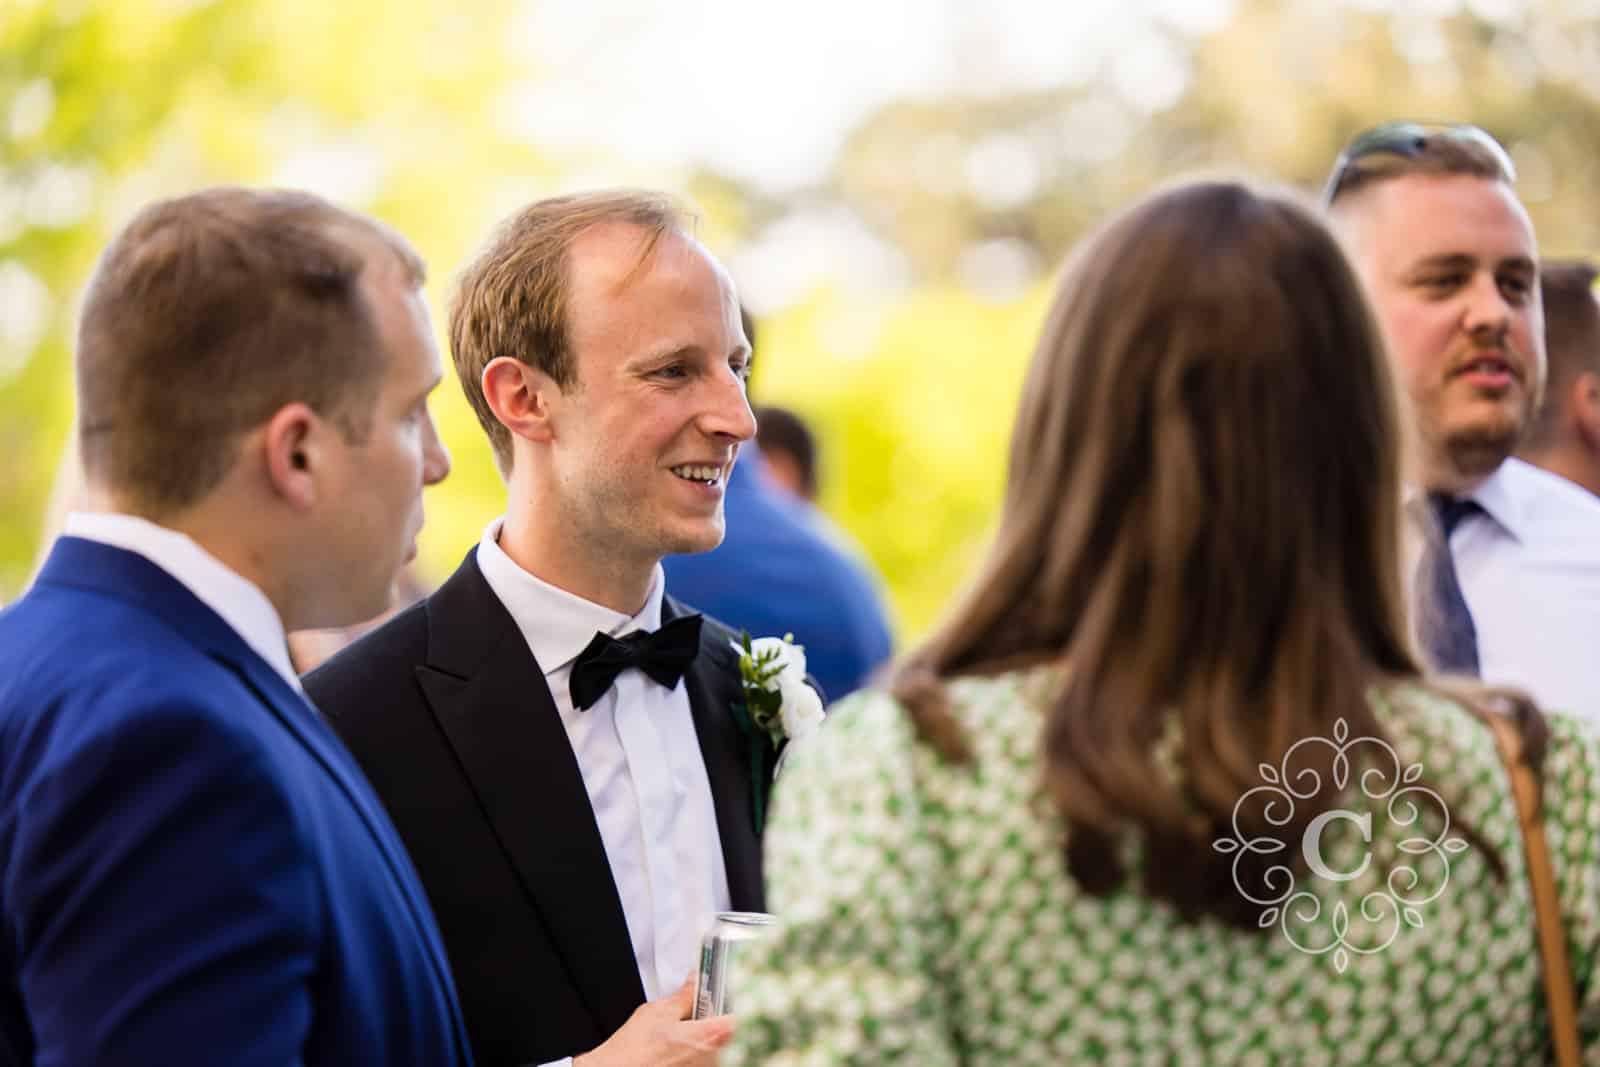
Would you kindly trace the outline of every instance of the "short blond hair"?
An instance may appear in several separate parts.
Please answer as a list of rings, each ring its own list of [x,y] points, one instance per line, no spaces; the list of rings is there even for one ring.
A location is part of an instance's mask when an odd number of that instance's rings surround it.
[[[502,223],[460,276],[449,312],[449,333],[454,364],[465,395],[490,441],[502,473],[511,470],[511,435],[490,409],[482,388],[482,373],[491,360],[506,355],[541,370],[564,389],[577,378],[568,335],[568,252],[579,235],[597,225],[622,222],[644,232],[639,261],[644,262],[664,236],[684,229],[684,214],[671,197],[657,192],[625,189],[578,194],[541,200],[526,207]]]

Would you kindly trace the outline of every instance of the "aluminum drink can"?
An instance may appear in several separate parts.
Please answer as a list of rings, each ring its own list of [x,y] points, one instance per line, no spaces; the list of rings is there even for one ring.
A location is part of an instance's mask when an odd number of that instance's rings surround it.
[[[744,944],[764,936],[774,920],[771,914],[750,912],[721,912],[716,914],[711,929],[703,936],[695,1002],[692,1019],[700,1019],[732,1013],[732,991],[739,983],[729,976],[737,976],[738,960]]]

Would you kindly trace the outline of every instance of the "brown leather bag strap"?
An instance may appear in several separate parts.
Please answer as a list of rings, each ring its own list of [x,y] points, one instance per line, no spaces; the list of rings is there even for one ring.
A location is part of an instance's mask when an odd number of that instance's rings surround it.
[[[1503,716],[1492,712],[1482,716],[1493,732],[1511,781],[1532,889],[1540,954],[1556,1064],[1560,1067],[1580,1067],[1581,1055],[1573,979],[1553,869],[1543,825],[1539,780],[1522,756],[1522,738],[1515,726]]]

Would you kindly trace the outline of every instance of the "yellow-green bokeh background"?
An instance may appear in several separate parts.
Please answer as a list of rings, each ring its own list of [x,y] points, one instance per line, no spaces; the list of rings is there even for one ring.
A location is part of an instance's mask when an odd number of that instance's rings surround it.
[[[903,265],[893,282],[866,287],[853,280],[850,248],[838,249],[839,266],[765,309],[755,393],[806,414],[824,441],[824,507],[861,542],[885,577],[902,643],[924,631],[982,549],[1003,485],[1010,418],[1056,266],[1085,228],[1151,186],[1197,168],[1239,170],[1315,188],[1341,143],[1356,129],[1397,115],[1478,121],[1511,146],[1546,251],[1583,252],[1600,244],[1594,167],[1600,158],[1600,22],[1588,2],[1448,3],[1209,2],[1221,15],[1200,26],[1152,12],[1131,42],[1169,67],[1144,76],[1179,89],[1155,100],[1113,50],[1087,66],[1064,62],[1062,84],[1003,93],[950,91],[882,100],[852,129],[821,180],[783,193],[702,166],[646,164],[598,130],[594,148],[554,150],[512,129],[505,108],[558,75],[517,53],[518,28],[539,0],[345,0],[0,0],[0,601],[20,593],[39,553],[71,420],[70,350],[74,306],[100,245],[141,202],[211,183],[285,181],[310,172],[330,177],[329,195],[396,225],[429,260],[435,319],[440,322],[453,273],[495,220],[527,200],[586,184],[649,184],[678,192],[698,211],[700,237],[732,264],[783,219],[847,212]],[[448,572],[500,505],[501,487],[477,427],[451,379],[434,406],[456,464],[450,480],[430,493],[422,562],[435,579]],[[975,154],[998,145],[1025,161],[1032,180],[997,196],[972,177]],[[988,248],[1025,265],[994,279],[971,253]],[[585,70],[606,77],[604,46]],[[783,49],[777,38],[749,40],[750,49]],[[941,158],[967,179],[943,181]],[[729,85],[760,100],[761,85]]]

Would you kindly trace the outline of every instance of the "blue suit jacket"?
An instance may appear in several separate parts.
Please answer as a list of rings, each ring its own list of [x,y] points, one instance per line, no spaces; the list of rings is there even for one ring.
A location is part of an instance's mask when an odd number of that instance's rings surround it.
[[[471,1062],[446,959],[426,898],[390,822],[349,754],[303,698],[218,616],[167,573],[137,554],[71,537],[59,540],[34,588],[0,615],[0,1028],[0,1057],[16,1063],[210,1065],[451,1065]]]

